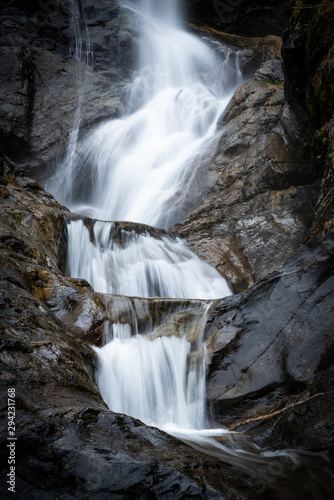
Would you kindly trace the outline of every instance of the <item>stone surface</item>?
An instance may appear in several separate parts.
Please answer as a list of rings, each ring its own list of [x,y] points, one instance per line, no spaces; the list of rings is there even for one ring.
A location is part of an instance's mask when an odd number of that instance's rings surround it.
[[[88,30],[88,37],[83,22],[81,28],[83,35],[83,50],[91,49],[87,66],[75,58],[73,51],[74,42],[69,0],[51,0],[37,4],[16,0],[11,0],[0,7],[1,36],[0,41],[0,78],[1,86],[0,109],[1,148],[17,162],[30,160],[29,172],[41,175],[48,162],[59,161],[59,150],[65,152],[70,133],[75,125],[76,113],[80,101],[82,110],[80,126],[82,133],[99,121],[117,116],[123,111],[129,77],[134,67],[134,55],[137,38],[136,18],[115,2],[85,0],[82,4],[82,18]]]
[[[237,34],[248,37],[256,36],[275,35],[282,36],[288,22],[294,4],[293,0],[286,0],[282,1],[274,0],[266,2],[254,0],[185,0],[185,5],[187,10],[188,16],[198,23],[202,24],[205,23],[230,33]]]
[[[312,451],[327,450],[334,453],[333,402],[334,393],[333,362],[333,348],[334,281],[333,270],[334,240],[332,232],[324,239],[313,239],[298,250],[296,254],[282,269],[268,275],[243,294],[218,302],[211,312],[206,328],[206,335],[210,356],[207,389],[208,402],[215,418],[241,430],[253,429],[252,436],[257,435],[258,441],[275,447],[300,446]]]
[[[220,120],[220,140],[205,181],[211,185],[211,189],[199,206],[181,223],[174,226],[179,235],[184,238],[195,252],[215,266],[231,283],[236,293],[243,290],[263,276],[282,265],[295,251],[305,237],[311,225],[318,193],[317,172],[311,162],[307,140],[310,135],[303,116],[297,116],[284,100],[281,61],[273,60],[263,64],[254,77],[237,90]]]
[[[252,76],[261,63],[268,59],[275,58],[281,59],[282,38],[271,34],[261,37],[257,36],[251,37],[247,37],[219,30],[208,26],[204,26],[196,24],[187,23],[188,26],[197,34],[220,41],[222,43],[239,49],[239,59],[241,67],[246,75]]]
[[[312,154],[314,163],[322,178],[320,195],[317,203],[312,233],[325,233],[334,226],[334,166],[333,162],[334,154],[334,139],[333,135],[334,123],[334,36],[332,27],[334,20],[334,7],[331,2],[323,1],[317,5],[316,9],[308,6],[308,2],[302,0],[296,7],[290,21],[289,27],[284,38],[283,52],[285,79],[285,92],[290,104],[297,110],[301,108],[307,110],[316,130],[312,142]]]

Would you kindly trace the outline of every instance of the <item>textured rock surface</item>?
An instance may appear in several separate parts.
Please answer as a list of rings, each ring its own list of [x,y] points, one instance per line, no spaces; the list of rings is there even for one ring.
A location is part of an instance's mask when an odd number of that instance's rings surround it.
[[[334,311],[333,238],[331,234],[323,241],[312,240],[298,251],[296,255],[280,270],[270,274],[244,294],[226,299],[215,307],[208,322],[206,334],[210,348],[211,359],[208,377],[208,397],[219,414],[223,415],[231,404],[243,406],[252,405],[259,397],[277,392],[278,400],[280,391],[297,394],[310,389],[322,372],[332,367],[332,352],[334,347],[332,332],[332,320]]]
[[[206,335],[210,357],[207,387],[208,403],[213,416],[233,430],[242,431],[260,445],[278,448],[300,448],[315,452],[326,451],[328,457],[334,458],[334,379],[333,350],[334,281],[333,268],[334,240],[332,232],[324,239],[312,239],[280,270],[267,276],[244,294],[226,299],[217,304],[212,311],[206,327]],[[333,482],[324,498],[329,498],[334,489]],[[305,490],[303,498],[308,498]]]
[[[310,134],[305,117],[296,115],[284,100],[283,79],[280,60],[273,60],[263,64],[254,77],[237,90],[220,121],[221,135],[216,153],[211,163],[207,183],[211,183],[211,190],[196,210],[189,215],[184,222],[175,226],[178,233],[187,240],[192,249],[215,266],[230,282],[236,292],[243,290],[263,276],[282,265],[294,252],[304,239],[311,225],[316,201],[318,196],[317,172],[311,162],[307,140]]]
[[[0,79],[1,85],[0,108],[0,128],[3,150],[15,160],[25,162],[28,156],[31,162],[30,171],[41,172],[47,162],[54,158],[60,149],[64,152],[74,123],[79,97],[79,84],[81,88],[82,110],[81,128],[83,132],[97,121],[116,116],[123,110],[123,104],[126,97],[126,85],[134,65],[133,55],[136,42],[136,23],[133,15],[130,21],[128,12],[115,2],[85,0],[82,4],[82,17],[89,31],[88,38],[82,23],[84,50],[90,45],[92,53],[89,57],[89,67],[77,61],[70,47],[73,42],[73,30],[71,26],[70,4],[68,0],[53,0],[37,3],[12,0],[0,6],[1,35],[0,40]]]
[[[307,110],[317,130],[314,135],[312,142],[312,154],[314,162],[322,178],[320,196],[317,204],[313,227],[313,232],[327,232],[334,224],[334,139],[333,135],[334,125],[334,35],[333,31],[334,13],[333,3],[324,0],[315,7],[304,1],[296,2],[294,13],[291,19],[289,29],[285,36],[283,49],[284,69],[286,78],[285,91],[291,105],[297,109],[301,107]]]
[[[184,0],[189,16],[199,23],[206,23],[212,26],[218,27],[224,31],[245,36],[256,36],[275,35],[282,36],[288,22],[293,5],[293,0],[286,0],[282,1],[274,0],[266,2],[254,0]]]

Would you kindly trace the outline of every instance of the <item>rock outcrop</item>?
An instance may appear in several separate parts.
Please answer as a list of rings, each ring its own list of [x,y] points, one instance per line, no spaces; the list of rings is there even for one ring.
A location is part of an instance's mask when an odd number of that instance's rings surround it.
[[[211,409],[216,418],[233,423],[243,421],[245,426],[258,425],[260,421],[271,417],[270,428],[265,440],[273,445],[275,435],[276,445],[285,439],[293,442],[295,446],[303,446],[315,450],[327,448],[333,450],[334,438],[331,422],[334,396],[333,375],[333,316],[334,312],[333,237],[332,233],[323,238],[310,240],[307,245],[300,248],[292,259],[281,269],[266,276],[248,291],[220,302],[213,309],[206,327],[206,334],[210,355],[207,394]],[[310,418],[308,424],[304,418],[306,412]],[[235,416],[244,414],[242,418]]]
[[[293,0],[288,0],[280,1],[274,0],[267,2],[260,2],[256,0],[185,0],[185,4],[189,17],[201,25],[205,23],[223,31],[248,37],[255,37],[269,35],[276,35],[281,36],[286,28],[293,6]]]
[[[334,8],[333,3],[325,0],[316,5],[306,1],[296,2],[294,13],[291,19],[289,29],[286,33],[284,39],[283,53],[285,80],[285,92],[290,104],[298,113],[301,108],[307,110],[316,130],[312,140],[312,158],[321,178],[321,192],[317,203],[312,234],[319,232],[324,233],[334,226],[334,137],[333,133],[334,127],[334,36],[333,32]]]
[[[95,2],[85,1],[82,6],[81,16],[75,27],[71,12],[77,4],[68,0],[51,0],[37,4],[18,0],[11,0],[0,7],[1,36],[0,41],[0,78],[1,86],[0,113],[0,130],[2,147],[5,153],[26,167],[28,162],[28,170],[41,178],[46,165],[59,160],[59,151],[65,151],[71,132],[75,126],[76,113],[81,101],[81,120],[80,127],[82,132],[98,121],[117,116],[123,111],[129,77],[135,66],[134,57],[138,26],[134,16],[115,2]],[[76,41],[74,35],[81,36]]]
[[[212,187],[199,206],[184,221],[174,227],[180,236],[186,239],[192,250],[215,266],[231,283],[235,292],[242,291],[268,273],[281,266],[295,251],[306,236],[312,224],[315,205],[319,195],[318,174],[311,161],[307,139],[311,136],[305,115],[297,115],[285,101],[280,60],[272,60],[263,64],[254,77],[237,90],[220,120],[220,137],[216,153],[213,158],[207,175]]]

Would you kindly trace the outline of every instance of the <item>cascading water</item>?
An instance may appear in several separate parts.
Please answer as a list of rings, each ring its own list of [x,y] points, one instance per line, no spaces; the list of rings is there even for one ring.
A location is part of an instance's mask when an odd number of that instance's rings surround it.
[[[64,163],[47,186],[57,199],[73,211],[93,218],[105,220],[129,220],[166,228],[184,216],[203,193],[198,185],[194,187],[197,176],[208,161],[215,145],[217,120],[230,99],[232,92],[241,81],[240,72],[235,57],[227,72],[222,58],[206,44],[180,28],[175,2],[152,2],[144,1],[138,14],[142,20],[143,32],[137,76],[128,91],[129,101],[128,114],[121,119],[108,121],[101,125],[78,146],[71,169]],[[158,17],[159,13],[166,16],[167,22]]]
[[[225,49],[224,58],[203,42],[182,29],[177,0],[141,0],[139,10],[136,2],[123,3],[142,19],[143,33],[137,74],[128,92],[128,111],[124,117],[101,124],[80,144],[76,144],[47,187],[59,200],[74,211],[100,220],[86,225],[81,221],[72,221],[68,226],[68,271],[71,276],[87,279],[97,291],[113,294],[210,299],[230,295],[230,290],[226,282],[215,270],[192,254],[182,242],[165,234],[150,234],[156,229],[115,231],[115,224],[101,221],[120,220],[136,222],[167,228],[186,214],[204,193],[198,190],[198,177],[205,168],[215,145],[217,120],[228,102],[232,92],[242,81],[237,57],[230,57],[230,51]],[[149,328],[141,335],[127,323],[115,321],[108,327],[103,347],[95,348],[99,359],[97,378],[101,393],[111,410],[134,416],[149,425],[155,425],[179,437],[198,449],[236,466],[253,475],[260,466],[264,483],[267,466],[280,468],[280,481],[289,483],[287,470],[299,463],[296,454],[287,452],[273,453],[264,452],[224,429],[205,429],[205,376],[206,350],[202,335],[206,317],[211,301],[202,303],[201,321],[195,326],[196,338],[191,341],[178,326],[171,336],[167,327]],[[213,436],[219,436],[225,443],[217,442]]]
[[[114,223],[95,221],[91,233],[81,220],[72,221],[69,227],[68,242],[68,270],[70,275],[86,279],[93,287],[96,292],[143,297],[165,297],[203,299],[220,298],[231,294],[230,288],[226,282],[216,270],[200,259],[178,238],[173,238],[163,232],[153,235],[149,233],[150,228],[139,233],[134,230],[118,229]]]
[[[205,394],[205,356],[201,353],[196,353],[194,361],[189,361],[191,345],[184,337],[168,336],[156,336],[152,333],[153,337],[139,335],[131,336],[131,329],[120,325],[114,326],[113,340],[98,350],[100,367],[97,378],[101,393],[110,408],[117,412],[135,416],[147,424],[163,428],[173,423],[177,428],[196,429],[203,429],[205,412],[204,402]]]

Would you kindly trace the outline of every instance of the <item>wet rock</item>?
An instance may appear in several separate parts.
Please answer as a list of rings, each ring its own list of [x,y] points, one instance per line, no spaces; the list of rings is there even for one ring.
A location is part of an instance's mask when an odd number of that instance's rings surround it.
[[[189,28],[196,34],[212,41],[216,40],[225,45],[235,47],[238,51],[239,61],[240,67],[245,77],[251,77],[263,62],[269,59],[281,59],[282,37],[269,34],[263,37],[259,36],[247,37],[234,34],[216,29],[209,26],[204,26],[200,23],[193,24],[188,22]]]
[[[0,43],[0,59],[1,105],[0,134],[2,149],[16,161],[26,162],[29,157],[28,171],[42,178],[46,164],[59,159],[59,150],[65,151],[75,120],[75,114],[80,103],[82,111],[80,127],[82,133],[99,121],[118,116],[123,110],[127,84],[134,65],[133,55],[137,41],[135,16],[129,16],[129,11],[114,3],[100,1],[98,5],[88,1],[84,3],[82,13],[83,50],[87,51],[88,65],[78,61],[73,51],[74,42],[70,29],[71,21],[70,4],[68,0],[41,2],[37,5],[13,0],[1,6],[0,13],[1,32]]]
[[[177,336],[184,335],[189,342],[196,344],[196,340],[200,337],[205,321],[207,311],[210,305],[210,301],[152,298],[152,299],[95,293],[85,286],[83,289],[74,291],[69,295],[64,296],[64,301],[59,300],[56,305],[50,304],[52,310],[61,321],[69,328],[76,328],[76,335],[89,343],[100,347],[112,339],[113,324],[127,325],[130,329],[132,335],[143,334],[151,332],[151,338],[173,335]],[[69,282],[77,285],[78,280],[69,279]]]
[[[253,0],[226,0],[222,1],[212,0],[187,0],[185,2],[189,15],[195,22],[208,24],[220,29],[237,35],[248,36],[282,35],[287,25],[293,5],[293,1],[289,0],[285,1],[258,2]]]
[[[316,8],[308,8],[305,2],[301,2],[295,9],[284,38],[283,52],[285,80],[285,92],[290,105],[297,110],[301,108],[307,110],[316,130],[312,140],[312,157],[322,179],[320,195],[317,203],[315,216],[312,229],[312,234],[325,233],[334,226],[334,193],[333,162],[334,140],[333,136],[334,96],[333,78],[334,72],[334,55],[333,51],[334,37],[332,28],[334,17],[334,7],[330,2],[322,1]]]
[[[215,266],[231,283],[235,292],[240,292],[265,275],[282,265],[295,251],[306,236],[310,228],[319,191],[317,180],[318,173],[312,163],[309,154],[308,140],[311,136],[309,127],[304,116],[297,115],[285,101],[283,87],[281,63],[278,59],[263,64],[254,77],[237,90],[220,120],[221,136],[206,179],[211,188],[199,206],[182,223],[175,225],[173,229],[188,242],[192,250]]]
[[[298,447],[308,450],[333,452],[334,439],[332,399],[334,394],[333,361],[333,340],[332,331],[334,307],[334,292],[333,260],[334,240],[332,233],[323,239],[314,239],[298,250],[296,254],[281,270],[271,273],[243,294],[221,301],[212,311],[206,327],[206,334],[210,355],[208,372],[207,397],[213,415],[232,429],[246,431],[259,443],[281,448]]]

